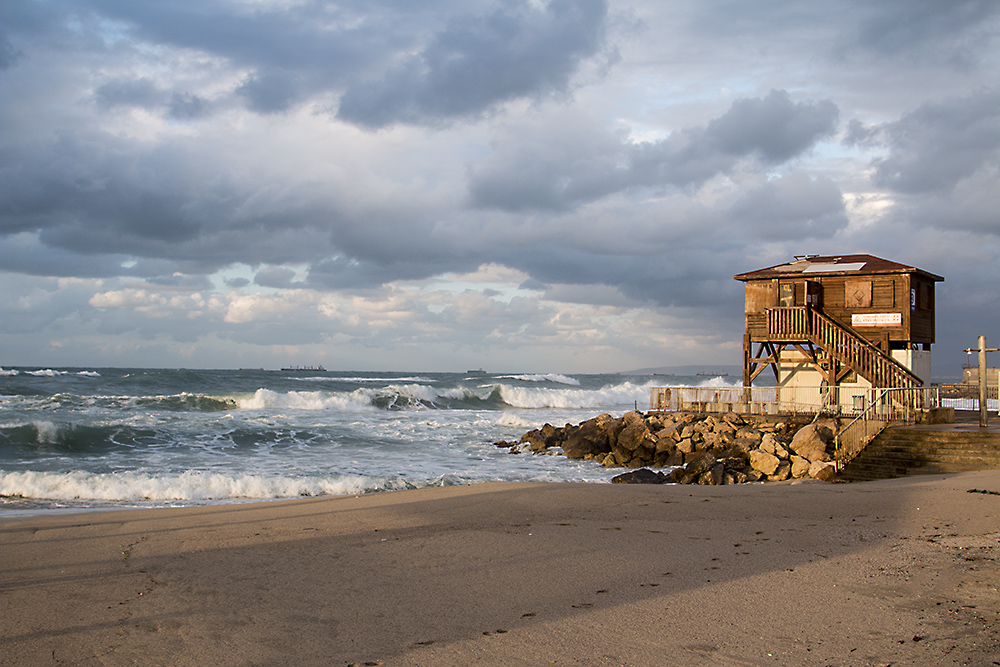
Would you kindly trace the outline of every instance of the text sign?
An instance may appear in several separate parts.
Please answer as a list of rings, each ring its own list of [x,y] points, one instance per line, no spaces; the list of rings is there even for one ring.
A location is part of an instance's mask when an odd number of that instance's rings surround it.
[[[902,326],[902,313],[863,313],[861,314],[852,314],[852,326],[859,327],[874,327],[897,326]]]

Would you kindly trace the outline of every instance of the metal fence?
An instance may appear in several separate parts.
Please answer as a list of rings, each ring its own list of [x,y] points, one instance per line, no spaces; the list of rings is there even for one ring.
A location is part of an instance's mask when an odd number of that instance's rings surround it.
[[[979,411],[980,402],[978,385],[962,383],[944,383],[939,386],[940,390],[942,407],[951,407],[956,410],[971,411]],[[987,385],[987,409],[991,412],[1000,411],[1000,388],[996,385]]]
[[[867,413],[880,419],[884,416],[892,421],[914,421],[920,411],[941,407],[940,395],[937,387],[882,389],[858,387],[689,387],[652,387],[650,393],[650,409],[654,411],[677,411],[774,415],[813,414],[846,418],[854,418]]]

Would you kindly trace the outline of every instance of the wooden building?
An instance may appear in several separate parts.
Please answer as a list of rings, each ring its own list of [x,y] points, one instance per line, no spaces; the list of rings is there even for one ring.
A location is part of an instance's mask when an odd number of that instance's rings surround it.
[[[931,349],[935,333],[935,284],[944,278],[920,269],[869,255],[844,255],[840,256],[800,256],[791,262],[733,276],[745,284],[746,327],[744,337],[743,386],[750,386],[760,373],[770,368],[779,387],[803,389],[853,385],[860,388],[917,387],[930,383]]]

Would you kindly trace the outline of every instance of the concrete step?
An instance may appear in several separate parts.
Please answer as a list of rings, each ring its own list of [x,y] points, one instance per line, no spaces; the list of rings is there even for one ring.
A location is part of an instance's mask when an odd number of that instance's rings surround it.
[[[1000,434],[994,431],[927,429],[904,427],[887,429],[874,439],[862,453],[847,465],[840,475],[840,479],[860,481],[870,479],[883,479],[913,474],[944,474],[1000,467]]]

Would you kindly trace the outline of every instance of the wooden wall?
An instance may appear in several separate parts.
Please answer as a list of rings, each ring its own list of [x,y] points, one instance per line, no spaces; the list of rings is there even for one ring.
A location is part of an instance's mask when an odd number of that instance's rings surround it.
[[[823,276],[800,275],[747,281],[745,307],[747,331],[754,340],[767,339],[766,309],[782,306],[801,306],[807,303],[807,282],[818,284],[821,296],[820,307],[826,315],[848,326],[852,326],[852,314],[860,313],[879,314],[901,313],[901,326],[853,326],[857,332],[883,347],[904,347],[909,344],[930,344],[934,342],[934,282],[917,274],[862,274]]]

